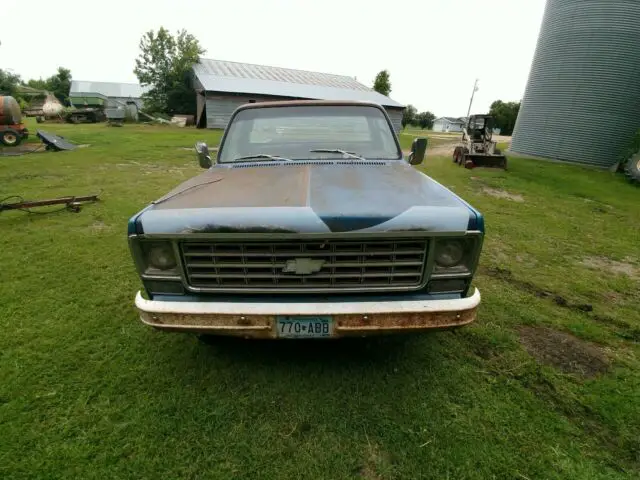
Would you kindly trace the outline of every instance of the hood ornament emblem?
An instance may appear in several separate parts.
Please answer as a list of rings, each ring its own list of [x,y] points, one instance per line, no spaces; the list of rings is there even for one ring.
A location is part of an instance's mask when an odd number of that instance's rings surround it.
[[[283,273],[292,273],[296,275],[308,275],[319,272],[322,268],[326,260],[321,259],[301,258],[296,258],[291,260],[287,260],[285,266],[282,270]]]

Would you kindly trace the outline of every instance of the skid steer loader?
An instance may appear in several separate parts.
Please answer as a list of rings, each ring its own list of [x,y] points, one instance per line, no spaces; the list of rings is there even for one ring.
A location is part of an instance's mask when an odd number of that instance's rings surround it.
[[[484,167],[502,168],[506,170],[507,166],[507,159],[496,146],[496,142],[492,141],[494,122],[493,116],[487,115],[471,115],[463,127],[462,140],[461,144],[457,145],[454,150],[453,157],[454,163],[467,168]]]

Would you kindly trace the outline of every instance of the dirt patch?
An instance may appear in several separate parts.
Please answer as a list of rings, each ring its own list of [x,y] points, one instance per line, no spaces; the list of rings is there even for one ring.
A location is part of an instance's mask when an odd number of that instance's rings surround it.
[[[583,312],[592,312],[594,307],[590,304],[582,304],[569,302],[566,298],[553,292],[544,289],[532,283],[515,278],[510,270],[498,267],[491,267],[487,268],[482,268],[480,272],[503,281],[522,290],[532,294],[540,298],[547,298],[551,299],[558,305],[567,308]]]
[[[389,470],[391,463],[391,459],[389,455],[382,451],[380,449],[376,444],[367,444],[366,455],[362,466],[357,473],[360,478],[367,480],[380,480],[387,477],[383,475],[384,471]]]
[[[600,295],[606,300],[606,301],[612,304],[616,305],[622,302],[624,298],[623,295],[620,294],[616,292],[605,292]]]
[[[523,291],[527,292],[540,298],[544,298],[552,300],[557,305],[586,315],[592,320],[601,324],[613,327],[615,334],[624,339],[634,341],[640,341],[640,329],[632,326],[621,320],[604,315],[598,314],[594,311],[593,305],[586,303],[575,303],[568,300],[564,297],[553,292],[544,289],[532,283],[515,278],[510,270],[498,267],[491,267],[487,268],[481,267],[480,272],[481,273],[500,280]]]
[[[608,362],[602,351],[595,345],[577,338],[570,334],[547,328],[522,326],[518,330],[520,337],[520,341],[529,354],[535,358],[538,362],[555,367],[565,373],[570,373],[582,375],[586,377],[593,377],[608,370]]]
[[[454,148],[457,144],[451,143],[453,144],[447,144],[434,146],[430,146],[427,148],[426,155],[428,157],[452,157]],[[412,152],[409,150],[403,150],[403,155],[407,156]]]
[[[64,178],[66,175],[54,174],[48,174],[44,175],[36,174],[19,174],[15,175],[11,175],[6,177],[0,177],[2,180],[6,179],[7,181],[18,180],[44,179],[53,179]]]
[[[432,134],[427,137],[430,138],[447,140],[451,141],[452,140],[457,140],[461,137],[461,133],[456,133],[454,134]]]
[[[44,144],[23,143],[19,145],[11,147],[2,147],[0,144],[0,157],[20,156],[28,154],[37,153],[42,153],[46,152]]]
[[[95,221],[90,227],[91,232],[94,234],[98,234],[107,231],[111,230],[110,226],[101,221]]]
[[[520,263],[529,265],[530,266],[536,266],[538,263],[537,259],[533,256],[525,253],[519,253],[515,255],[515,260]]]
[[[631,259],[625,259],[626,261],[621,262],[612,260],[605,257],[587,257],[582,260],[581,264],[590,268],[600,270],[606,270],[615,274],[622,274],[634,279],[640,278],[640,268],[629,262]]]
[[[493,134],[495,135],[492,136],[492,140],[498,143],[508,143],[510,144],[512,140],[512,137],[510,136],[506,136]]]
[[[497,346],[489,339],[470,330],[466,330],[454,331],[451,332],[454,333],[459,341],[464,344],[464,350],[484,360],[488,360],[497,356],[498,355]]]
[[[454,148],[458,144],[443,144],[445,145],[440,145],[432,147],[427,148],[426,156],[434,157],[437,156],[452,157]]]
[[[634,327],[622,320],[610,317],[606,315],[593,315],[593,320],[606,326],[613,327],[615,332],[620,338],[634,342],[640,342],[640,328]]]
[[[519,203],[523,203],[524,199],[521,195],[517,194],[512,194],[503,190],[496,189],[488,187],[483,187],[482,192],[487,195],[491,196],[495,198],[504,199],[512,201]]]

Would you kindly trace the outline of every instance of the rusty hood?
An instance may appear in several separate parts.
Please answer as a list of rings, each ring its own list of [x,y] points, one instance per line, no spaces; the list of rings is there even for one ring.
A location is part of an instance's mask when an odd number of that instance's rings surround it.
[[[401,231],[463,232],[480,228],[481,218],[477,212],[449,190],[403,161],[315,164],[299,162],[280,164],[241,164],[214,167],[180,185],[139,214],[135,220],[137,232],[150,234],[271,232],[276,233],[384,232]]]

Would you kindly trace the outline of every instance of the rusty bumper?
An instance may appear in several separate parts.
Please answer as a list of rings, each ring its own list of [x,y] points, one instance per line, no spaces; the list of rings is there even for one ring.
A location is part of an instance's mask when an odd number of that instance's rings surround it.
[[[276,326],[277,318],[281,316],[306,318],[312,316],[330,316],[333,323],[331,337],[337,337],[454,328],[474,322],[480,299],[480,292],[476,289],[468,298],[445,300],[408,300],[373,302],[297,303],[182,302],[157,301],[144,299],[139,291],[136,297],[135,303],[143,323],[162,330],[261,338],[279,338]]]

